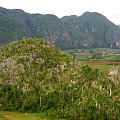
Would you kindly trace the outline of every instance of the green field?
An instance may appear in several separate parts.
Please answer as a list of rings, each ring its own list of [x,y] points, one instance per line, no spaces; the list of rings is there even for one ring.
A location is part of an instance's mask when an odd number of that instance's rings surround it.
[[[44,114],[36,113],[32,114],[28,113],[24,113],[12,112],[7,112],[3,111],[5,112],[1,111],[0,112],[0,120],[48,120]]]
[[[88,65],[90,67],[94,69],[97,69],[102,72],[108,73],[111,68],[116,68],[120,69],[120,64],[117,65],[113,64],[109,65],[111,64],[96,64],[98,63],[94,64],[87,64],[87,62],[80,62],[80,64],[84,65]],[[91,61],[91,63],[92,63],[92,62]]]
[[[70,55],[78,60],[83,61],[115,61],[113,62],[117,61],[116,62],[120,61],[120,49],[116,49],[104,48],[93,48],[85,49],[85,48],[83,49],[69,50],[65,52],[68,52]]]
[[[86,65],[90,66],[91,68],[100,70],[101,72],[108,73],[110,69],[114,67],[118,67],[119,70],[120,68],[120,64],[117,65],[113,64],[82,64],[86,62],[86,63],[89,62],[105,62],[103,61],[108,62],[120,62],[120,49],[116,49],[104,48],[88,48],[90,49],[85,48],[83,49],[79,49],[64,51],[70,54],[70,56],[71,56],[77,60],[78,62],[79,60],[79,64]]]

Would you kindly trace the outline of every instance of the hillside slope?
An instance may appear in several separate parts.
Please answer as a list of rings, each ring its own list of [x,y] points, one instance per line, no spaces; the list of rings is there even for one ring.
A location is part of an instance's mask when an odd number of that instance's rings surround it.
[[[19,39],[23,37],[33,37],[44,38],[48,41],[54,44],[58,47],[62,49],[75,49],[83,47],[101,47],[116,48],[120,48],[120,27],[116,25],[111,22],[104,16],[98,13],[94,12],[93,13],[87,12],[80,16],[79,17],[74,15],[70,16],[66,16],[62,18],[58,18],[57,16],[48,14],[47,15],[37,14],[30,14],[18,9],[8,10],[10,9],[0,8],[0,45],[6,44],[12,41]]]
[[[28,38],[29,39],[25,39],[15,42],[14,42],[0,49],[0,70],[1,80],[0,82],[6,82],[12,84],[17,84],[17,82],[19,82],[26,81],[26,84],[31,78],[31,80],[33,79],[42,80],[47,75],[50,79],[50,75],[48,76],[49,73],[52,74],[53,69],[57,68],[61,69],[60,66],[63,66],[63,69],[65,69],[64,67],[64,63],[67,68],[67,64],[69,61],[69,59],[66,54],[65,54],[61,51],[60,51],[52,45],[51,45],[45,41],[40,39],[36,39]],[[25,81],[23,80],[25,79]],[[22,81],[20,81],[21,79]]]
[[[92,12],[84,12],[86,13],[82,13],[84,14],[78,17],[76,16],[67,16],[62,18],[62,21],[67,24],[70,25],[71,25],[77,28],[81,33],[82,38],[75,41],[77,41],[79,40],[82,45],[82,46],[87,47],[107,47],[111,48],[118,47],[119,49],[120,45],[119,43],[120,37],[120,28],[116,25],[111,22],[104,16],[96,12],[90,13]],[[80,45],[77,42],[74,44],[78,45],[76,44]]]
[[[64,53],[48,43],[44,40],[38,39],[27,38],[7,45],[0,48],[0,106],[0,110],[10,111],[33,112],[43,112],[47,116],[53,120],[60,119],[72,120],[85,119],[91,120],[92,119],[97,120],[106,119],[119,120],[120,118],[120,86],[120,82],[116,82],[109,79],[97,70],[93,70],[87,66],[82,66],[70,58]],[[118,81],[119,78],[114,78]]]

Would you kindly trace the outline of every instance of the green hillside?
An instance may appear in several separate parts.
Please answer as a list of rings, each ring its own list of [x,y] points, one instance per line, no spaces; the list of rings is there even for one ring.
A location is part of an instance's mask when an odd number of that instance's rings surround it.
[[[117,25],[114,24],[110,21],[104,16],[99,13],[95,12],[91,13],[92,12],[86,12],[79,16],[80,17],[74,16],[66,16],[62,18],[62,21],[68,25],[76,27],[77,31],[80,31],[78,37],[80,36],[80,38],[74,39],[74,45],[78,46],[78,49],[80,45],[88,48],[91,47],[96,48],[100,47],[105,48],[105,47],[112,48],[118,47],[119,48],[120,29]]]
[[[42,113],[49,118],[53,120],[61,119],[72,120],[84,119],[89,120],[99,120],[104,119],[111,120],[119,120],[120,118],[120,86],[119,78],[114,78],[114,81],[109,79],[96,69],[94,70],[87,66],[80,65],[77,61],[73,60],[66,54],[56,48],[52,45],[43,40],[39,39],[27,38],[23,38],[25,39],[20,40],[7,45],[0,48],[0,108],[1,111],[14,111],[25,112],[38,113]]]
[[[73,16],[65,16],[62,18],[58,18],[57,16],[50,14],[43,15],[41,14],[30,14],[23,11],[19,9],[12,9],[14,10],[7,9],[0,7],[0,46],[4,45],[16,40],[20,39],[24,37],[31,37],[44,38],[58,47],[65,50],[65,49],[69,49],[90,48],[94,48],[98,47],[103,48],[107,47],[108,48],[120,48],[120,27],[116,25],[111,22],[104,16],[99,13],[93,12],[94,13],[88,12],[83,13],[83,15],[79,16],[71,15]]]

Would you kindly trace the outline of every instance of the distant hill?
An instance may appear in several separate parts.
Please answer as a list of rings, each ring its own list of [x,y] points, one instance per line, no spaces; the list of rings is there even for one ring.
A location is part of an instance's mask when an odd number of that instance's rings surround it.
[[[120,48],[120,28],[116,25],[111,22],[104,16],[100,14],[95,12],[91,13],[92,12],[86,12],[82,14],[84,15],[78,16],[80,17],[74,15],[70,16],[65,16],[62,18],[58,18],[57,16],[49,14],[45,15],[39,14],[30,14],[23,11],[19,9],[12,9],[14,10],[6,9],[1,7],[0,10],[0,45],[6,44],[12,41],[20,39],[24,37],[33,37],[44,38],[48,41],[54,44],[58,47],[62,49],[75,49],[83,47],[101,47],[116,48]]]

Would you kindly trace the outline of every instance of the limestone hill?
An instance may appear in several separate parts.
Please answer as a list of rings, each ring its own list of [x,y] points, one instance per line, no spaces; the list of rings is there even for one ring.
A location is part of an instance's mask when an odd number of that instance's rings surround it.
[[[97,120],[106,119],[119,120],[120,118],[120,87],[120,83],[116,83],[109,79],[97,70],[93,70],[87,66],[82,66],[78,63],[73,60],[67,55],[50,44],[43,40],[30,38],[26,38],[19,41],[14,42],[8,45],[4,46],[0,48],[0,110],[10,111],[31,112],[43,112],[47,116],[53,120],[60,119],[72,120],[85,119],[90,120],[92,119]]]

